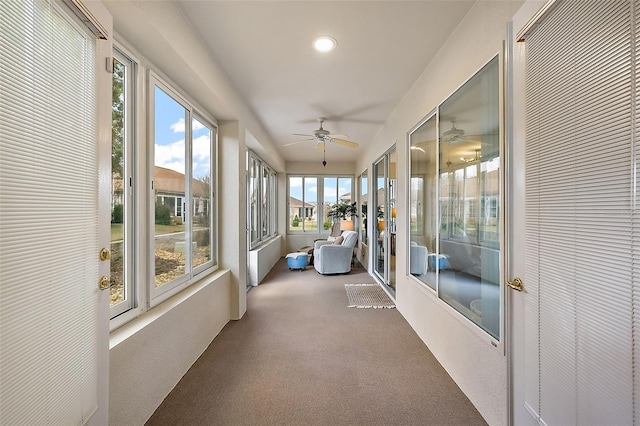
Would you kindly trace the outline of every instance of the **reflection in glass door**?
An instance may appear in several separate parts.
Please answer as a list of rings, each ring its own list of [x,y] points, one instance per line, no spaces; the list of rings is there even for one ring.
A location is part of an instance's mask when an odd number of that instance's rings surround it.
[[[370,220],[376,219],[377,224],[373,231],[376,241],[374,247],[374,270],[379,279],[394,292],[396,283],[396,258],[395,254],[396,242],[396,220],[397,174],[396,170],[397,158],[395,147],[374,164],[373,169],[376,190],[373,195],[373,204],[376,208],[376,215],[369,214]]]
[[[373,230],[373,235],[375,239],[374,252],[374,270],[377,276],[384,282],[385,280],[385,274],[386,264],[384,255],[385,251],[385,234],[384,207],[386,195],[386,184],[385,159],[384,157],[373,165],[373,174],[376,190],[373,195],[373,206],[375,206],[375,214],[370,215],[372,224],[376,224]]]
[[[385,210],[387,214],[389,236],[388,237],[389,257],[388,261],[389,267],[387,278],[388,285],[392,287],[395,293],[396,283],[396,227],[397,205],[397,154],[394,148],[388,155],[388,171],[389,177],[387,207]]]

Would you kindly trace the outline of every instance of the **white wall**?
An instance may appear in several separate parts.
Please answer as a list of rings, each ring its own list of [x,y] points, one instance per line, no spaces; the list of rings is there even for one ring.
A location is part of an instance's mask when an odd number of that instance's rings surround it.
[[[250,261],[249,276],[250,283],[252,286],[256,286],[260,283],[281,257],[282,248],[281,247],[282,239],[279,235],[267,241],[259,247],[249,252]]]
[[[109,424],[116,426],[144,424],[191,366],[230,319],[230,271],[222,271],[215,273],[203,281],[174,296],[126,325],[111,333],[109,388]]]
[[[219,217],[218,222],[219,258],[221,267],[229,269],[232,273],[231,278],[231,319],[238,320],[246,313],[247,250],[246,179],[246,148],[244,134],[239,122],[235,121],[222,124],[219,128],[218,173],[219,180],[217,197]]]
[[[399,179],[398,184],[398,201],[400,206],[408,205],[407,177],[409,152],[406,133],[501,50],[507,23],[519,8],[522,1],[477,1],[467,15],[386,122],[374,139],[372,148],[357,166],[357,171],[366,168],[394,143],[397,143]],[[399,310],[484,417],[490,425],[507,424],[507,394],[506,359],[503,346],[494,347],[489,337],[484,335],[479,329],[447,306],[416,280],[407,275],[406,261],[399,261],[397,265],[397,306]],[[406,259],[408,242],[406,232],[398,232],[397,259]],[[405,215],[398,214],[398,230],[408,229]]]
[[[143,424],[193,363],[230,319],[240,319],[246,310],[247,249],[246,244],[246,167],[245,158],[247,145],[266,156],[271,166],[282,172],[285,163],[252,110],[241,98],[226,74],[183,16],[178,4],[174,2],[95,1],[104,5],[112,16],[116,40],[134,54],[140,62],[142,74],[148,66],[193,100],[198,107],[215,119],[219,125],[218,189],[215,195],[218,202],[218,258],[221,269],[213,275],[155,307],[133,321],[111,333],[109,378],[110,384],[109,422],[114,425]],[[144,94],[148,89],[143,85],[139,91]]]

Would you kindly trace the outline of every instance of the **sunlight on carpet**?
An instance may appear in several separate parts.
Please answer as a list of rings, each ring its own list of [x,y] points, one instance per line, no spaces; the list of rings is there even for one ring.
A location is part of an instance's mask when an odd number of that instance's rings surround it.
[[[348,307],[363,308],[395,308],[395,304],[389,297],[385,291],[377,284],[344,284],[348,299]]]

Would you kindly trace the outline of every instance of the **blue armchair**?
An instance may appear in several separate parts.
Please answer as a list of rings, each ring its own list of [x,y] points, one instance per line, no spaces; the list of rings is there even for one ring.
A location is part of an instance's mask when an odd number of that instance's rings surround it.
[[[334,274],[350,272],[354,249],[358,239],[358,233],[354,231],[344,231],[338,240],[332,242],[326,241],[316,241],[314,247],[314,268],[321,274]]]

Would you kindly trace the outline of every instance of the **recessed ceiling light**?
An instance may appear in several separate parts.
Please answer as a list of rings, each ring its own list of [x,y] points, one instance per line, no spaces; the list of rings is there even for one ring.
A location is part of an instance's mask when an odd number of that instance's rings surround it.
[[[320,52],[328,52],[334,49],[337,43],[335,39],[331,37],[327,36],[321,36],[314,39],[313,44],[314,49]]]

